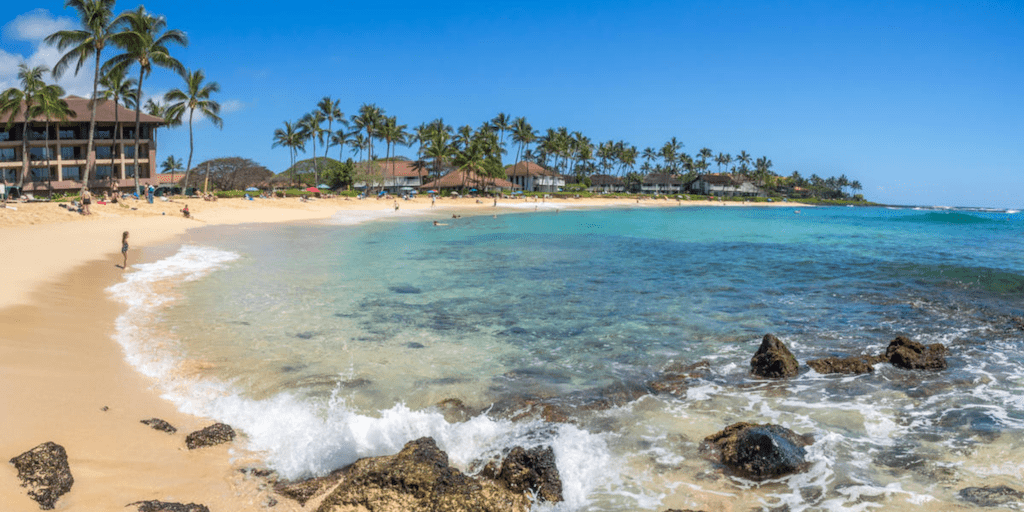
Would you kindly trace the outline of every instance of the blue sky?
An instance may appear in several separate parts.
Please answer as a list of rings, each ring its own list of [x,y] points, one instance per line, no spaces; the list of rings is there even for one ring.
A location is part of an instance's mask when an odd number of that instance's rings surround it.
[[[200,68],[223,88],[217,98],[225,108],[223,131],[204,121],[196,124],[195,162],[222,156],[248,156],[278,173],[289,165],[288,151],[271,147],[273,130],[313,109],[323,95],[340,100],[343,112],[353,114],[362,103],[375,103],[411,127],[441,116],[450,125],[479,125],[500,112],[527,118],[536,130],[564,126],[598,141],[624,140],[639,147],[659,147],[674,135],[691,155],[703,147],[735,155],[742,150],[772,159],[776,173],[829,176],[843,174],[860,181],[868,199],[887,203],[1021,208],[1024,198],[1024,2],[740,2],[669,1],[665,2],[299,2],[292,8],[242,1],[199,2],[162,0],[144,3],[148,11],[166,16],[169,27],[186,31],[190,47],[172,50],[188,68]],[[41,43],[41,36],[75,23],[75,13],[56,0],[5,4],[0,9],[0,89],[15,85],[16,63],[52,64],[59,54]],[[161,131],[159,154],[188,157],[188,128]],[[182,83],[180,77],[159,69],[144,84],[145,93],[158,96]],[[91,91],[91,71],[59,81],[71,92],[86,95]],[[122,0],[115,11],[132,10],[139,4]],[[411,157],[413,148],[398,150]]]

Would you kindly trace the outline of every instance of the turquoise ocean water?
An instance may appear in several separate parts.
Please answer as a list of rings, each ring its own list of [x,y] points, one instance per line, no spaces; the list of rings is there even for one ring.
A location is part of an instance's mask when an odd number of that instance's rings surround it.
[[[1000,210],[850,208],[686,208],[546,211],[449,219],[422,216],[368,223],[213,228],[159,262],[140,265],[109,292],[129,306],[118,322],[118,338],[132,364],[160,381],[165,395],[184,410],[230,423],[245,433],[250,448],[288,479],[325,474],[360,457],[396,453],[406,441],[432,435],[460,468],[472,472],[513,445],[554,447],[567,498],[558,510],[657,510],[733,504],[740,510],[789,506],[791,510],[941,509],[957,505],[956,491],[964,486],[1002,483],[1021,488],[1024,469],[1024,215]],[[761,485],[723,475],[698,452],[703,437],[737,421],[772,422],[815,436],[808,473]],[[897,335],[950,347],[949,370],[916,373],[878,364],[876,373],[858,376],[820,375],[803,365],[799,377],[778,383],[750,377],[749,361],[765,333],[777,334],[800,359],[879,353]],[[647,394],[648,384],[668,366],[708,361],[710,370],[692,379],[678,396]],[[553,404],[562,417],[545,416],[539,404]],[[457,411],[437,405],[451,398],[465,405]]]

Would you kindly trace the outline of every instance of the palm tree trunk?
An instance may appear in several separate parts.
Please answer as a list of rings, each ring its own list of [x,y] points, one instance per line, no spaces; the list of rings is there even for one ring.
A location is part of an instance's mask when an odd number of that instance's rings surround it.
[[[94,83],[88,139],[85,170],[82,176],[82,186],[80,191],[84,191],[88,186],[88,182],[90,175],[90,169],[95,166],[94,143],[96,108],[96,103],[95,99],[98,92],[98,87],[100,67],[100,60],[101,48],[97,48],[95,58]]]
[[[185,186],[187,191],[189,174],[191,169],[191,161],[192,163],[194,145],[193,144],[193,125],[192,127],[194,109],[190,108],[189,125],[190,145],[190,149],[186,171]]]
[[[119,130],[118,101],[119,99],[115,93],[114,102],[115,123],[114,132],[112,150],[112,156],[120,154],[117,150],[118,146],[117,141],[122,135],[120,128]],[[112,163],[111,170],[111,179],[114,180],[113,170],[114,168]]]
[[[25,119],[23,123],[23,168],[18,181],[19,193],[24,185],[25,176],[29,171],[30,167],[29,160],[29,148],[28,142],[30,137],[28,112],[26,108]]]
[[[140,125],[140,118],[142,102],[141,101],[142,96],[141,92],[144,76],[142,68],[140,65],[140,76],[137,91],[135,131],[134,158],[134,167],[133,171],[136,195],[141,197],[141,192],[139,184],[139,153]]]

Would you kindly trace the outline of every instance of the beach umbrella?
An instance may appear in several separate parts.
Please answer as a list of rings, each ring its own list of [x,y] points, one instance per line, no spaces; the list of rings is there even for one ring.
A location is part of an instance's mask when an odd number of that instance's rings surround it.
[[[477,192],[477,189],[475,188],[470,189],[471,192]]]
[[[315,187],[309,187],[305,189],[305,191],[314,193],[320,191]]]
[[[432,190],[434,189],[428,191],[428,193],[431,193],[436,194],[439,192],[436,190]]]
[[[249,187],[244,190],[246,191],[258,191],[261,190],[255,187]]]
[[[325,184],[321,184],[317,186],[317,188],[322,189],[327,189],[331,188],[327,185]]]

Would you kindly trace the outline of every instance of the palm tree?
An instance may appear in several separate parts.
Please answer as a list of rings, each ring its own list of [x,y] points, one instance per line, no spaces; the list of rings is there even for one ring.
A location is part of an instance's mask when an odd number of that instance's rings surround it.
[[[385,159],[388,158],[390,148],[394,145],[402,144],[404,145],[408,143],[408,132],[406,131],[407,125],[397,125],[397,119],[394,115],[390,117],[386,117],[380,129],[380,136],[386,143],[386,150]],[[392,159],[392,175],[393,183],[397,183],[395,176],[395,164]]]
[[[134,64],[139,64],[138,92],[136,97],[141,98],[143,81],[151,72],[154,64],[174,71],[187,79],[184,66],[170,55],[167,45],[173,43],[184,47],[188,45],[188,39],[184,32],[176,29],[164,31],[166,24],[165,18],[150,15],[141,4],[135,11],[128,11],[121,14],[114,20],[112,25],[123,30],[110,36],[110,40],[125,52],[111,58],[103,67],[106,74],[113,68],[127,68]],[[141,193],[138,180],[139,172],[139,151],[141,102],[137,102],[136,111],[133,175],[137,194]]]
[[[299,120],[298,125],[299,130],[304,140],[312,142],[314,173],[314,181],[313,186],[316,186],[319,178],[316,154],[316,145],[317,141],[323,143],[325,131],[321,125],[324,119],[323,115],[319,109],[305,115]]]
[[[44,134],[44,155],[46,162],[48,179],[52,181],[53,176],[49,169],[50,162],[49,131],[50,121],[54,120],[58,122],[57,137],[59,146],[59,123],[66,121],[71,117],[76,117],[75,113],[62,98],[65,94],[64,89],[57,85],[53,84],[44,86],[37,97],[38,101],[26,116],[32,118],[43,117],[45,121]]]
[[[736,161],[740,163],[740,170],[741,174],[746,174],[750,163],[752,159],[750,155],[745,151],[741,151],[741,153],[736,157]]]
[[[678,173],[676,164],[679,160],[679,153],[684,146],[683,142],[679,142],[674,135],[670,140],[666,142],[661,149],[661,154],[666,166],[672,174]]]
[[[93,98],[94,102],[98,100],[112,100],[114,104],[114,113],[115,119],[112,158],[120,154],[117,140],[122,137],[119,121],[119,104],[122,100],[127,108],[134,108],[137,101],[137,91],[133,89],[136,85],[136,80],[126,77],[126,69],[120,68],[111,70],[101,78],[100,84],[104,88]]]
[[[192,71],[188,70],[184,76],[186,86],[185,90],[173,89],[164,95],[164,100],[169,103],[168,114],[172,117],[183,117],[184,112],[188,110],[190,149],[186,171],[184,187],[188,187],[189,177],[194,149],[193,125],[194,113],[198,110],[201,117],[208,118],[217,128],[222,128],[224,122],[219,115],[220,104],[216,101],[209,98],[212,94],[220,91],[219,84],[215,82],[203,83],[205,76],[202,70]],[[207,183],[208,179],[209,167],[207,167]],[[204,184],[204,195],[207,191]]]
[[[48,36],[44,41],[50,45],[55,45],[61,52],[71,47],[71,50],[64,54],[53,67],[52,75],[58,79],[74,61],[76,75],[90,59],[94,57],[93,99],[97,96],[100,79],[100,68],[101,54],[114,32],[113,11],[116,0],[66,0],[65,8],[72,7],[78,12],[82,29],[58,31]],[[82,191],[87,187],[91,171],[95,165],[94,148],[96,105],[94,101],[91,107],[87,152],[87,165],[82,177]]]
[[[292,174],[291,180],[293,184],[295,180],[295,167],[296,151],[304,148],[304,139],[300,130],[292,122],[284,121],[284,129],[280,128],[276,129],[274,133],[274,141],[271,147],[286,147],[290,149],[291,163],[290,167]]]
[[[23,186],[25,177],[29,170],[29,154],[28,143],[30,135],[29,127],[35,105],[41,101],[40,95],[46,86],[43,77],[47,70],[45,66],[38,66],[31,68],[23,63],[18,66],[18,77],[21,82],[22,89],[10,88],[3,92],[0,102],[0,115],[9,114],[6,129],[10,130],[14,123],[14,119],[24,106],[22,146],[23,168],[18,180],[18,187]]]
[[[169,155],[167,159],[161,164],[161,168],[163,173],[171,173],[171,178],[172,184],[176,183],[174,179],[175,172],[183,169],[183,164],[181,159],[176,159],[173,155]]]
[[[339,106],[340,100],[333,100],[329,97],[323,97],[317,106],[324,118],[328,123],[328,128],[326,134],[326,141],[324,151],[325,158],[328,155],[330,146],[334,139],[334,134],[332,125],[333,121],[345,122],[345,117]]]
[[[356,126],[357,131],[366,131],[366,142],[368,145],[368,156],[367,160],[373,161],[373,141],[379,128],[380,122],[384,114],[384,110],[374,104],[363,104],[359,110],[359,114],[351,116],[351,124]]]
[[[345,147],[350,141],[350,137],[353,133],[347,132],[343,129],[339,129],[339,130],[328,135],[331,142],[339,146],[339,162],[344,161],[344,157],[343,156]],[[326,148],[325,150],[325,157],[326,155]]]
[[[500,132],[498,141],[499,147],[499,162],[501,159],[500,155],[504,153],[504,131],[510,130],[511,124],[510,126],[511,119],[506,113],[500,113],[490,121],[492,127]]]

